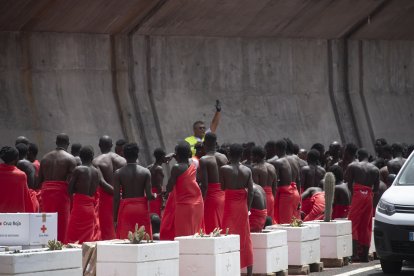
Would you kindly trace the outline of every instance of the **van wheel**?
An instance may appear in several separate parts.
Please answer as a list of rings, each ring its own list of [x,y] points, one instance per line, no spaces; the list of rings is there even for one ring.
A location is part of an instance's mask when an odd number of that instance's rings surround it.
[[[402,268],[402,261],[389,261],[381,259],[380,261],[381,263],[381,267],[383,272],[387,274],[390,273],[400,273]]]

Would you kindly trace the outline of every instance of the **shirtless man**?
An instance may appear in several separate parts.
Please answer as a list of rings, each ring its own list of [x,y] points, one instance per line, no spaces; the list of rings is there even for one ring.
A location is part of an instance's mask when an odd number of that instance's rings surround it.
[[[377,138],[375,142],[374,147],[376,155],[376,157],[374,161],[371,163],[374,164],[379,169],[384,168],[382,167],[386,166],[386,163],[384,159],[383,152],[383,148],[386,144],[387,146],[387,141],[383,138]]]
[[[276,194],[277,182],[277,178],[276,171],[274,166],[264,160],[266,154],[263,148],[259,146],[255,146],[252,150],[252,172],[253,182],[261,186],[264,190],[266,194],[266,202],[267,216],[270,216],[273,221],[274,213],[274,198]]]
[[[341,167],[337,165],[333,165],[329,167],[329,172],[332,172],[334,174],[336,183],[334,195],[333,208],[332,215],[332,219],[343,218],[347,218],[349,211],[350,204],[351,198],[351,194],[346,183],[343,182],[343,172]]]
[[[35,167],[31,162],[26,159],[27,157],[28,147],[26,144],[20,143],[16,145],[16,149],[18,150],[19,154],[19,160],[17,163],[16,167],[25,173],[27,177],[27,184],[30,190],[31,189],[35,189],[36,187],[36,171]]]
[[[78,166],[82,164],[81,159],[79,156],[80,155],[80,151],[82,146],[80,143],[74,143],[75,144],[72,144],[71,149],[71,153],[75,158],[77,163],[77,167]]]
[[[36,177],[38,177],[38,173],[40,168],[40,163],[37,159],[38,149],[37,145],[33,143],[29,143],[27,155],[27,159],[35,166],[36,172]]]
[[[28,146],[30,142],[29,139],[24,136],[20,136],[18,137],[17,137],[15,141],[15,145],[20,144],[18,143],[22,143],[25,144],[27,146]]]
[[[227,157],[223,154],[216,152],[216,144],[217,138],[214,133],[207,133],[204,138],[204,146],[206,154],[199,160],[201,179],[201,189],[204,200],[204,217],[206,233],[210,233],[217,227],[221,228],[223,215],[224,201],[224,192],[221,188],[221,184],[219,182],[219,169],[224,165],[228,163]]]
[[[222,189],[225,190],[225,203],[223,219],[223,229],[229,229],[229,234],[236,234],[240,235],[240,260],[241,268],[247,267],[247,275],[252,275],[253,257],[253,250],[250,235],[250,230],[248,218],[248,211],[250,211],[253,198],[253,188],[252,173],[250,169],[240,163],[242,155],[243,149],[240,144],[231,144],[229,154],[230,164],[220,168],[220,182],[222,185]]]
[[[278,157],[276,153],[276,142],[272,140],[273,141],[269,141],[265,144],[266,160],[266,161],[274,166],[275,166],[275,162],[278,158]]]
[[[349,144],[346,144],[344,149],[343,156],[342,160],[338,161],[339,162],[335,165],[339,165],[342,169],[345,174],[347,169],[348,165],[355,161],[356,155],[358,149],[356,145],[352,143],[347,143]]]
[[[43,212],[58,212],[58,241],[65,241],[70,209],[70,199],[68,191],[68,182],[76,165],[76,161],[74,157],[66,151],[69,145],[69,137],[65,134],[58,134],[56,140],[57,148],[54,150],[46,154],[41,161],[40,166],[38,181],[41,191],[42,204]]]
[[[295,182],[298,188],[302,185],[301,182],[301,168],[305,165],[303,161],[298,156],[293,153],[294,145],[292,141],[288,138],[283,138],[286,142],[287,147],[286,148],[286,156],[291,166],[292,170],[292,176],[293,182]]]
[[[124,157],[123,149],[124,145],[128,142],[127,141],[123,139],[119,139],[116,141],[115,152],[115,153],[123,157]]]
[[[99,220],[101,231],[101,236],[103,240],[115,239],[115,230],[113,226],[114,219],[113,218],[113,189],[108,189],[105,187],[113,187],[113,182],[114,172],[118,169],[126,165],[126,160],[122,157],[115,153],[111,152],[112,146],[112,140],[109,136],[105,135],[100,138],[99,142],[99,146],[102,154],[97,157],[93,160],[93,165],[97,168],[102,172],[103,178],[101,181],[105,181],[108,185],[101,186],[98,190],[99,196]]]
[[[360,162],[356,161],[350,164],[345,173],[345,180],[348,184],[349,189],[352,195],[352,201],[348,218],[352,221],[353,245],[353,259],[365,262],[368,262],[368,254],[371,240],[372,228],[373,198],[373,193],[377,193],[380,180],[379,179],[379,169],[372,164],[368,162],[368,153],[364,150],[360,150],[359,155],[366,157]]]
[[[274,218],[277,224],[290,223],[293,217],[299,218],[300,214],[299,212],[300,206],[300,197],[298,192],[300,189],[293,181],[293,176],[291,166],[286,155],[286,149],[287,145],[285,140],[280,140],[275,144],[276,154],[279,158],[274,163],[274,164],[279,181],[275,200]]]
[[[318,151],[320,155],[319,158],[319,165],[323,167],[325,167],[326,163],[325,156],[325,148],[323,144],[319,143],[316,143],[312,145],[311,149],[314,149]]]
[[[34,212],[39,212],[39,202],[37,196],[37,192],[35,191],[37,182],[36,181],[36,169],[33,163],[26,159],[27,157],[28,147],[26,144],[20,143],[16,145],[16,149],[18,150],[19,154],[19,160],[17,163],[16,167],[25,173],[27,177],[27,186],[28,186],[31,199],[33,206]]]
[[[94,204],[95,200],[94,196],[99,185],[99,184],[104,185],[100,180],[101,178],[99,170],[92,166],[92,162],[94,154],[92,146],[84,146],[79,151],[79,155],[82,163],[74,169],[71,180],[69,184],[68,191],[70,195],[73,195],[73,205],[70,216],[68,226],[68,230],[66,238],[66,242],[72,243],[77,242],[82,243],[86,241],[92,241],[94,240],[96,217],[95,208]]]
[[[303,186],[303,191],[311,187],[318,187],[322,189],[323,185],[322,181],[326,172],[325,171],[322,167],[318,165],[319,163],[319,153],[317,150],[313,149],[309,151],[308,156],[308,165],[301,168],[301,178]]]
[[[250,211],[251,213],[249,216],[250,232],[262,232],[263,227],[265,226],[267,217],[268,217],[267,212],[266,206],[267,206],[266,198],[266,194],[263,188],[259,185],[253,183],[253,198]]]
[[[307,150],[302,148],[303,149],[300,149],[298,153],[298,157],[302,160],[306,162],[307,160]]]
[[[115,172],[113,181],[114,185],[114,201],[113,216],[118,238],[124,239],[128,237],[128,232],[134,229],[136,224],[140,226],[144,225],[147,233],[152,237],[151,225],[148,207],[148,200],[151,200],[155,198],[151,191],[151,174],[149,170],[137,164],[139,149],[136,143],[131,143],[124,146],[124,155],[127,160],[127,165],[119,169]],[[120,199],[120,195],[122,192],[122,199]]]
[[[321,188],[317,187],[309,187],[303,192],[301,196],[302,200],[302,210],[301,214],[303,221],[319,220],[324,218],[325,206],[325,193]]]
[[[339,162],[340,158],[341,149],[341,145],[339,142],[335,141],[329,145],[329,151],[328,149],[329,157],[327,158],[326,169]]]
[[[388,161],[387,166],[389,174],[393,174],[397,175],[406,160],[403,156],[403,147],[402,145],[398,143],[395,143],[392,145],[393,155],[394,158]]]
[[[155,200],[150,201],[150,214],[156,213],[161,219],[162,195],[161,197],[162,191],[162,187],[164,179],[164,171],[162,165],[168,163],[171,159],[173,155],[166,156],[165,150],[158,148],[154,150],[153,155],[155,159],[154,163],[147,167],[150,170],[151,176],[152,193],[157,194],[157,196]]]

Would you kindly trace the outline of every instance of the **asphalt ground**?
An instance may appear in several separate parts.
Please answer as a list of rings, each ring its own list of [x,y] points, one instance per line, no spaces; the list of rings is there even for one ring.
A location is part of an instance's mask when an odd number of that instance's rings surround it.
[[[409,276],[414,276],[414,263],[409,263],[411,264],[404,263],[403,269],[400,274],[386,274],[382,272],[380,262],[379,260],[375,260],[367,263],[351,263],[348,265],[341,268],[326,268],[321,272],[316,272],[308,274],[314,276],[350,276],[355,275],[360,276],[364,276],[368,275],[373,276],[406,276],[411,275]]]

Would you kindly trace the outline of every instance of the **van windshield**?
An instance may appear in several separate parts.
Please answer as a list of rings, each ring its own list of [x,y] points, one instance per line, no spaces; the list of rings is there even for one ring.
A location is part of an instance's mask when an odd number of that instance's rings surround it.
[[[401,173],[398,179],[397,184],[398,185],[414,185],[414,156],[413,154],[411,159],[410,157],[406,162],[408,162],[404,169]]]

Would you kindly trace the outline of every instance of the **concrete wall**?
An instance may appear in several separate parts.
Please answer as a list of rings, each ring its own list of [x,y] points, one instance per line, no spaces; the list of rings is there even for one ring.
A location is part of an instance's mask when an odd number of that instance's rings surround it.
[[[371,150],[373,138],[384,137],[391,141],[413,142],[414,131],[412,127],[413,81],[413,66],[414,43],[402,41],[352,41],[307,39],[190,37],[126,35],[113,36],[105,35],[41,33],[8,33],[0,33],[0,145],[13,144],[17,135],[25,135],[40,145],[42,154],[53,148],[55,135],[64,131],[72,137],[72,141],[96,146],[99,135],[108,134],[115,139],[125,137],[141,144],[143,164],[150,163],[152,149],[161,146],[171,151],[177,141],[192,133],[192,122],[200,119],[209,122],[213,116],[215,99],[223,101],[222,119],[217,132],[221,143],[230,141],[241,142],[253,141],[262,144],[268,140],[289,137],[305,148],[316,142],[327,144],[333,140],[358,142]]]
[[[0,33],[0,88],[1,92],[0,109],[0,119],[1,133],[0,144],[14,144],[14,139],[19,135],[24,135],[39,144],[42,154],[55,147],[54,140],[57,133],[66,132],[71,138],[71,142],[79,142],[96,146],[98,137],[106,133],[116,138],[123,137],[119,116],[119,111],[115,103],[112,91],[112,80],[109,36],[102,35],[37,33]]]

